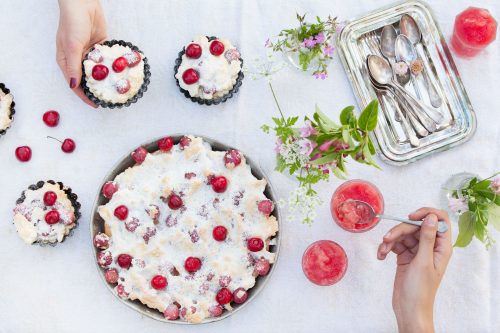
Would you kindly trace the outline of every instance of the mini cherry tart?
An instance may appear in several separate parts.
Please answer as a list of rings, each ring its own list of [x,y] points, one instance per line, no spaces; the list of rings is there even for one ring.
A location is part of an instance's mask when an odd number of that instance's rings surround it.
[[[156,151],[148,153],[147,158],[125,170],[107,183],[105,196],[110,197],[97,210],[104,223],[103,230],[109,231],[109,240],[103,234],[93,241],[99,251],[105,251],[100,261],[103,266],[103,274],[109,269],[116,269],[119,276],[117,291],[121,297],[139,301],[163,314],[167,320],[182,320],[197,324],[219,316],[232,309],[228,306],[232,302],[244,302],[248,291],[255,285],[256,279],[268,273],[270,267],[275,261],[275,255],[263,245],[268,242],[272,243],[279,226],[275,217],[264,214],[257,209],[257,203],[267,199],[264,193],[266,186],[265,180],[257,179],[241,153],[228,152],[232,163],[239,165],[227,169],[225,161],[226,151],[216,151],[199,137],[183,136],[177,143],[160,140]],[[215,185],[217,193],[210,182],[220,176],[223,192]],[[258,251],[248,245],[249,238],[258,238],[256,244]],[[121,208],[115,213],[120,206],[127,207],[127,214],[122,214]],[[109,263],[107,250],[113,259]],[[234,160],[239,155],[239,164]]]
[[[14,209],[14,223],[19,235],[26,243],[31,244],[36,242],[41,243],[53,243],[62,242],[63,240],[76,225],[75,208],[67,193],[67,188],[57,183],[43,182],[43,185],[38,185],[36,189],[31,188],[23,192],[23,200],[18,200],[18,203]]]
[[[111,46],[96,44],[94,48],[87,56],[83,63],[84,67],[85,77],[84,84],[90,93],[96,98],[101,101],[109,103],[125,103],[138,93],[145,80],[145,67],[143,54],[135,50],[130,47],[117,44]]]
[[[193,98],[197,98],[203,100],[212,100],[220,98],[228,94],[234,87],[241,72],[242,61],[238,50],[227,39],[208,39],[204,35],[196,38],[185,46],[185,50],[177,67],[175,76],[183,92],[187,91],[188,95]]]

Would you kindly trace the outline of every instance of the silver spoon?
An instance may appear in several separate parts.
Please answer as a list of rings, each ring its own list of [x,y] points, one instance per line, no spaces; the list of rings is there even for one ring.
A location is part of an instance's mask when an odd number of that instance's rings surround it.
[[[415,54],[424,54],[421,43],[422,35],[419,27],[415,20],[410,15],[404,14],[400,20],[400,28],[401,34],[405,35],[408,39],[412,45],[416,46]],[[427,84],[431,105],[438,108],[442,105],[442,99],[438,92],[437,88],[434,82],[431,78],[429,74],[431,72],[427,66],[427,62],[422,62],[424,63],[425,71],[422,72],[424,78]]]
[[[443,118],[441,114],[433,109],[423,104],[405,90],[399,83],[394,80],[392,68],[387,60],[381,57],[374,55],[369,55],[367,59],[367,65],[369,73],[376,82],[381,85],[393,88],[395,93],[397,93],[415,109],[425,114],[437,125]],[[421,117],[418,118],[422,121]]]
[[[380,45],[381,53],[391,62],[393,62],[396,56],[395,49],[395,44],[397,36],[397,33],[395,29],[392,25],[386,25],[382,30],[380,37]]]
[[[350,199],[345,201],[341,204],[339,208],[346,205],[343,209],[347,211],[355,212],[358,218],[355,224],[368,224],[376,218],[384,219],[388,220],[392,220],[409,224],[417,226],[421,226],[423,221],[415,221],[383,214],[377,214],[372,206],[366,202],[357,200]],[[443,221],[439,221],[437,231],[444,234],[448,229],[448,225]]]

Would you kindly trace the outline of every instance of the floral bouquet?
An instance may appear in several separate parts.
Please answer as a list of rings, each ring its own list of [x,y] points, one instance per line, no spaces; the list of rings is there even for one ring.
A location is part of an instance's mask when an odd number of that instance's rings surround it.
[[[448,204],[451,211],[459,215],[458,226],[459,224],[459,234],[454,246],[459,247],[467,247],[475,236],[489,248],[496,242],[491,237],[488,230],[488,225],[490,221],[494,228],[500,231],[500,177],[498,173],[488,178],[481,180],[475,176],[462,187],[452,191],[448,200]]]
[[[266,41],[265,46],[270,48],[275,52],[280,51],[286,54],[291,62],[297,67],[305,71],[312,70],[314,76],[319,79],[326,79],[328,75],[327,68],[330,61],[331,61],[334,50],[333,43],[333,35],[339,31],[341,26],[336,19],[329,16],[325,22],[316,16],[316,23],[309,23],[305,22],[305,15],[300,16],[298,13],[297,18],[299,25],[297,28],[283,29],[273,42],[270,38]]]

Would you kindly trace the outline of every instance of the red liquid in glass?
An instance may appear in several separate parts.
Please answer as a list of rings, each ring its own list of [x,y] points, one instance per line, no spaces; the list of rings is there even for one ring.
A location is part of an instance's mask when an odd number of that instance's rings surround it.
[[[347,257],[342,247],[333,241],[326,240],[322,240],[314,243],[309,246],[304,253],[302,263],[303,272],[309,280],[315,284],[322,286],[326,286],[334,284],[342,279],[347,269]]]
[[[360,180],[354,180],[343,183],[335,192],[331,201],[331,212],[334,219],[337,224],[344,229],[351,232],[363,232],[371,229],[379,222],[379,218],[374,218],[366,224],[356,224],[360,220],[359,211],[352,205],[342,205],[345,201],[354,200],[364,201],[374,208],[375,213],[380,214],[383,212],[384,204],[382,196],[378,189],[372,184],[366,181]]]
[[[473,57],[496,39],[497,22],[491,15],[488,10],[474,7],[469,7],[457,16],[455,20],[454,31],[451,40],[452,47],[456,54],[463,57]]]

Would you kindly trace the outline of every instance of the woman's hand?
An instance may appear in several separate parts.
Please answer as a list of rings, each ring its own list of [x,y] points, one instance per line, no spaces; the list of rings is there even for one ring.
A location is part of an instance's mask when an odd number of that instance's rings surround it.
[[[56,60],[64,75],[71,89],[85,102],[91,106],[96,107],[85,95],[80,85],[82,73],[82,60],[84,55],[94,44],[99,43],[105,40],[107,36],[105,19],[103,13],[99,0],[59,0],[60,14],[59,25],[56,40]]]
[[[394,252],[397,256],[397,267],[394,284],[393,299],[392,301],[400,332],[434,332],[433,317],[433,307],[436,293],[452,253],[451,227],[447,213],[443,211],[431,208],[422,208],[408,216],[413,220],[424,220],[421,228],[407,224],[400,224],[390,230],[384,237],[378,249],[377,259],[384,260],[389,252]],[[449,228],[446,233],[437,233],[437,226],[438,220],[447,222]]]

